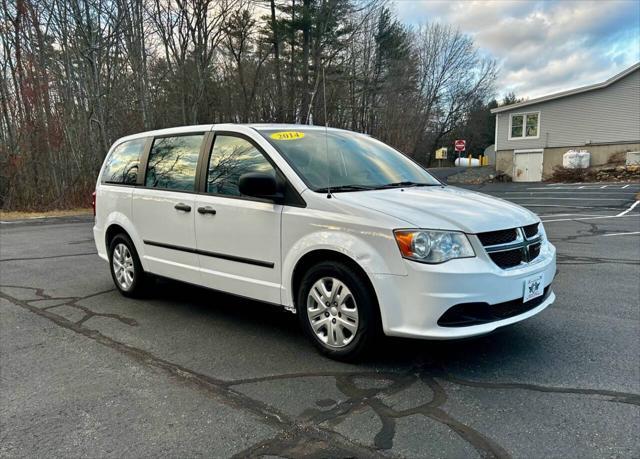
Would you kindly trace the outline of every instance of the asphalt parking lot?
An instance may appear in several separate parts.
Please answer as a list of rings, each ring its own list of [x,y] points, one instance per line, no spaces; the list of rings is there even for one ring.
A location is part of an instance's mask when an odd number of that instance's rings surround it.
[[[550,239],[558,248],[558,273],[555,283],[556,303],[536,317],[482,338],[456,342],[432,342],[384,339],[377,353],[358,365],[338,363],[319,356],[301,335],[294,316],[278,308],[164,280],[146,300],[128,300],[114,291],[107,264],[96,256],[89,218],[71,218],[0,224],[0,456],[130,456],[150,456],[411,457],[640,457],[640,205],[635,205],[640,184],[492,184],[475,188],[528,207],[541,216]]]

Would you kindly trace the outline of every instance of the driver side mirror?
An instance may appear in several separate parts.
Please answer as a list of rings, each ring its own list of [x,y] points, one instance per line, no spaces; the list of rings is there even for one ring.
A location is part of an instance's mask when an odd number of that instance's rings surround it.
[[[280,186],[275,177],[270,174],[256,172],[241,174],[238,185],[240,193],[243,195],[272,200],[275,202],[280,202],[283,198],[283,194]]]

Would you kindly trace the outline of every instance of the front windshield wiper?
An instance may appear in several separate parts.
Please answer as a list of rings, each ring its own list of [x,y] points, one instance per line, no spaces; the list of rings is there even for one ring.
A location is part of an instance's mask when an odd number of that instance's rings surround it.
[[[401,187],[409,187],[430,186],[440,186],[440,184],[434,183],[425,183],[409,181],[400,181],[378,186],[374,189],[381,189]]]
[[[329,191],[334,192],[362,191],[376,189],[376,188],[368,186],[351,184],[349,185],[340,185],[316,189],[315,191],[321,193],[325,193]]]

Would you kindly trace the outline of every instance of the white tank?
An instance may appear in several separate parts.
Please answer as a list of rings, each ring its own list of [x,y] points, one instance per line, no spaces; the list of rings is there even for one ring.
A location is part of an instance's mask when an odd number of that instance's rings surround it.
[[[627,152],[626,155],[625,163],[627,166],[632,165],[640,165],[640,151],[637,151],[633,152]]]
[[[462,158],[464,157],[455,159],[454,165],[456,166],[469,167],[479,167],[480,163],[479,159],[475,158],[472,158],[470,164],[468,158]]]
[[[562,164],[564,168],[570,169],[574,169],[579,168],[578,152],[574,150],[568,150],[563,156],[563,162]]]
[[[580,150],[580,152],[578,152],[578,160],[579,168],[588,168],[590,165],[590,152],[589,152],[585,150]]]

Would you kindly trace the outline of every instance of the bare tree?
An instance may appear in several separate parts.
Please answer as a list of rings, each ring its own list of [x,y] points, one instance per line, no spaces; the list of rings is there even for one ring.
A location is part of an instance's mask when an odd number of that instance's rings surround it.
[[[97,172],[111,143],[117,138],[137,131],[181,124],[225,122],[278,122],[325,123],[371,134],[426,163],[433,148],[456,133],[464,132],[479,143],[487,142],[486,104],[491,95],[496,73],[495,63],[480,56],[470,37],[447,25],[429,24],[413,30],[399,22],[386,7],[386,0],[0,0],[0,205],[4,208],[45,208],[87,205]],[[483,130],[482,136],[468,129]]]
[[[416,127],[421,134],[421,141],[428,144],[427,152],[432,152],[444,136],[460,124],[466,111],[478,100],[484,100],[491,96],[496,75],[496,65],[494,61],[481,57],[470,38],[450,26],[434,23],[423,26],[415,33],[416,49],[418,60],[418,85],[422,102],[422,114],[420,124]]]

